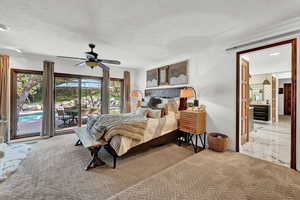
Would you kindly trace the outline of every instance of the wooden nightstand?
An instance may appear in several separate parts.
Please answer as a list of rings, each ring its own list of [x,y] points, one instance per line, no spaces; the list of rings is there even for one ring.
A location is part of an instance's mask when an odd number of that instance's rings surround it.
[[[204,149],[206,146],[206,112],[201,112],[189,110],[185,110],[180,112],[179,130],[186,133],[186,137],[185,141],[192,144],[194,149],[195,154],[199,151],[198,144],[198,137]],[[194,145],[193,137],[195,137],[195,143]]]

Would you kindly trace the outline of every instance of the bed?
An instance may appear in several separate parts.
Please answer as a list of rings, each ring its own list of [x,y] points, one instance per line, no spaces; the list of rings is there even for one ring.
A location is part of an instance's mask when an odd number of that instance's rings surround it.
[[[127,123],[127,121],[121,123],[127,125],[131,123],[135,126],[141,126],[141,130],[139,130],[142,134],[131,135],[135,130],[131,131],[133,127],[120,127],[115,126],[109,130],[115,130],[109,132],[117,132],[107,137],[110,133],[106,135],[101,133],[101,137],[90,133],[95,132],[87,129],[86,135],[87,134],[91,135],[92,140],[94,140],[95,148],[89,146],[88,149],[90,150],[93,157],[93,160],[97,160],[97,163],[102,163],[98,157],[97,153],[100,149],[102,145],[95,141],[102,141],[103,147],[112,155],[113,159],[113,167],[116,168],[116,162],[119,157],[135,152],[151,148],[152,147],[176,141],[179,136],[178,127],[178,112],[169,110],[169,112],[164,116],[160,118],[148,118],[144,120],[139,121],[137,116],[135,114],[131,114],[109,115],[102,115],[103,118],[109,118],[110,116],[117,121],[121,118],[128,118],[132,117],[137,119],[132,122]],[[168,89],[163,89],[146,90],[146,96],[152,97],[175,98],[179,96],[181,88],[172,88]],[[91,166],[97,167],[96,163],[91,162],[88,168],[92,168]],[[84,142],[79,140],[76,144],[81,144]],[[81,140],[85,138],[79,136],[77,132],[75,131],[78,136]],[[123,135],[119,133],[124,132],[123,130],[128,129]],[[106,129],[100,126],[99,130]],[[95,125],[90,126],[95,128]],[[96,119],[100,122],[102,120]],[[108,119],[108,125],[110,122]],[[119,125],[120,123],[115,123]]]

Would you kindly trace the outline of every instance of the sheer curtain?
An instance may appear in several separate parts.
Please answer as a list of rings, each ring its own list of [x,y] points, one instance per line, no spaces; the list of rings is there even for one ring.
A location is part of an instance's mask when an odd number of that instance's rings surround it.
[[[8,91],[9,63],[9,58],[8,56],[0,55],[0,143],[3,142],[7,142],[8,140],[8,111],[9,103],[8,98],[9,96]]]
[[[41,136],[47,136],[51,137],[54,136],[55,128],[55,110],[54,89],[54,62],[46,61],[44,61],[43,66],[44,64],[43,77],[43,110],[42,127]]]

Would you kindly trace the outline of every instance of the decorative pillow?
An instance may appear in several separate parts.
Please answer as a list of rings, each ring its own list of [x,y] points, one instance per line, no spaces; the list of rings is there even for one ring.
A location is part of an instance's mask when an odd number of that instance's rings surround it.
[[[145,100],[141,102],[141,107],[144,108],[148,108],[148,104],[151,97],[147,96],[143,99]]]
[[[167,114],[170,111],[174,112],[178,112],[178,109],[179,105],[176,100],[176,98],[161,98],[162,102],[162,103],[157,106],[158,108],[162,108],[166,109]]]
[[[167,115],[168,113],[168,109],[165,105],[165,107],[161,109],[161,117],[163,117]]]
[[[161,109],[157,110],[149,109],[149,111],[147,115],[148,118],[153,118],[158,119],[156,118],[161,118],[162,114],[162,113]]]
[[[159,97],[151,97],[148,103],[149,108],[154,109],[156,109],[158,104],[161,104],[162,101],[161,100]]]
[[[161,101],[162,102],[155,107],[162,109],[163,108],[165,108],[165,106],[169,101],[169,99],[165,98],[160,98]]]
[[[143,108],[139,107],[139,109],[138,107],[135,113],[139,115],[141,115],[145,117],[146,117],[149,111],[147,108]]]

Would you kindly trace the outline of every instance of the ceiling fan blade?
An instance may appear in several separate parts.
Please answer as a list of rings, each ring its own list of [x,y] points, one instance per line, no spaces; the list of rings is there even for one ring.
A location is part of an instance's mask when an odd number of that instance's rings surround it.
[[[109,60],[103,59],[99,59],[100,61],[104,63],[111,64],[119,65],[122,63],[120,61],[116,60]]]
[[[56,56],[59,58],[68,59],[72,59],[83,60],[87,60],[84,58],[73,57],[61,56]]]
[[[86,61],[82,61],[76,64],[75,65],[75,66],[79,66],[86,63]]]
[[[100,67],[105,70],[108,70],[111,69],[102,63],[101,62],[97,62],[99,66]]]

